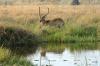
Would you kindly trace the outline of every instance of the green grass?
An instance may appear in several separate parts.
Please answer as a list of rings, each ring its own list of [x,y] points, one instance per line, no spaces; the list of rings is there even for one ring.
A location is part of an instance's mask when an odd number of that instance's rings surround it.
[[[0,47],[0,61],[3,61],[9,58],[10,57],[10,53],[8,52],[11,52],[7,49]]]
[[[0,65],[5,66],[34,66],[29,62],[27,61],[25,57],[21,57],[16,55],[13,56],[10,51],[10,50],[0,47]]]
[[[41,44],[43,40],[43,42],[54,43],[54,44],[49,44],[42,46],[45,47],[48,52],[50,51],[60,53],[67,47],[70,51],[75,52],[73,51],[90,50],[100,49],[99,43],[98,45],[91,43],[94,42],[94,43],[98,40],[100,40],[100,36],[98,39],[98,35],[100,35],[100,21],[99,12],[98,8],[95,8],[96,9],[96,13],[94,13],[91,9],[95,9],[94,8],[95,7],[91,6],[92,8],[90,9],[89,8],[91,7],[84,7],[87,9],[83,10],[85,9],[82,10],[83,7],[80,6],[80,7],[74,9],[74,11],[73,12],[73,7],[68,7],[63,9],[61,9],[60,8],[61,12],[59,11],[56,9],[54,7],[57,7],[56,5],[54,6],[53,4],[54,10],[55,11],[51,11],[51,14],[57,13],[55,14],[60,14],[59,16],[62,16],[62,18],[64,17],[65,24],[64,27],[60,28],[60,29],[55,27],[47,26],[43,26],[44,29],[41,32],[40,25],[38,18],[36,14],[37,13],[37,9],[35,9],[39,6],[35,7],[28,6],[30,7],[31,9],[28,9],[25,6],[23,10],[22,9],[22,7],[17,9],[15,13],[15,11],[14,12],[12,7],[9,8],[11,8],[11,12],[9,9],[8,15],[3,14],[3,12],[0,12],[2,14],[0,18],[0,46],[3,46],[1,47],[0,48],[0,64],[2,64],[4,66],[32,66],[30,62],[27,61],[25,57],[21,56],[21,58],[19,55],[29,54],[34,52],[37,48],[37,44]],[[31,14],[35,17],[29,16],[28,17],[28,12],[33,13]],[[73,14],[75,13],[76,9],[79,9],[74,16]],[[68,44],[58,44],[59,43],[70,43]],[[64,13],[66,12],[66,10],[64,9],[68,9],[68,13]],[[15,52],[14,57],[11,52]],[[21,11],[25,12],[25,14],[24,14],[21,12],[19,11]],[[88,44],[87,45],[87,42],[92,42]],[[69,44],[71,43],[77,43],[75,44]],[[79,43],[83,43],[84,44],[77,44]],[[52,15],[50,17],[54,18]],[[15,47],[21,47],[19,48],[15,49],[17,48]],[[17,11],[17,10],[19,10],[18,14]],[[2,8],[1,11],[3,11]],[[52,10],[53,10],[53,9],[50,8]],[[62,12],[63,11],[65,11],[65,12]],[[15,55],[17,54],[18,56]],[[52,7],[51,5],[50,7]],[[13,9],[15,10],[15,8]],[[88,8],[89,10],[87,10]],[[44,9],[43,11],[45,11]],[[59,15],[55,15],[57,16]],[[84,43],[85,41],[86,43]],[[55,44],[56,42],[57,44]],[[88,13],[89,12],[91,13]],[[5,16],[2,16],[3,15]]]
[[[12,57],[7,60],[6,60],[3,62],[2,63],[3,66],[33,66],[31,63],[26,60],[26,58],[22,57],[12,56]]]
[[[89,50],[99,50],[100,48],[99,47],[99,43],[94,43],[96,42],[92,43],[94,42],[89,43],[91,42],[87,43],[67,43],[63,44],[62,42],[62,44],[56,43],[51,43],[45,44],[41,46],[44,50],[45,48],[47,52],[61,53],[66,49],[73,53],[74,52],[79,52]]]
[[[45,5],[41,5],[42,8],[42,6],[45,8],[43,9],[42,10],[44,14],[46,10],[44,9],[48,7],[49,7],[51,11],[49,12],[52,13],[48,15],[47,19],[53,19],[61,16],[61,19],[62,17],[65,23],[65,26],[59,29],[59,28],[49,26],[45,26],[41,27],[43,28],[42,32],[41,30],[39,21],[38,12],[37,13],[39,5],[35,6],[35,5],[28,6],[28,5],[24,7],[25,6],[20,6],[12,5],[14,6],[9,6],[7,7],[7,11],[5,11],[4,7],[1,6],[1,12],[0,10],[1,15],[0,19],[0,27],[1,25],[5,27],[5,30],[4,30],[7,35],[3,36],[4,41],[0,39],[0,43],[3,44],[7,44],[7,43],[11,44],[12,42],[11,43],[10,39],[12,40],[13,39],[15,43],[17,42],[21,44],[34,43],[36,44],[36,40],[37,42],[41,40],[47,42],[53,42],[57,43],[62,42],[67,43],[72,42],[70,43],[81,42],[91,42],[100,41],[100,36],[98,39],[98,35],[100,35],[100,20],[99,5],[91,6],[93,5],[88,6],[84,5],[76,6],[64,5],[59,7],[58,5]],[[16,12],[13,10],[17,9]],[[35,38],[34,36],[38,37],[39,38]],[[0,29],[1,32],[3,30],[1,29]],[[56,9],[54,8],[58,8],[58,10]],[[0,33],[0,37],[1,39],[1,35]],[[23,11],[22,9],[23,7]],[[66,10],[67,8],[67,12]],[[31,36],[30,34],[31,32]],[[12,35],[13,33],[13,37]],[[32,35],[33,37],[31,37]],[[13,16],[10,16],[11,15]]]
[[[65,27],[63,27],[60,29],[56,28],[52,28],[48,27],[44,30],[43,31],[41,34],[43,40],[47,41],[48,42],[59,42],[57,43],[62,42],[67,43],[65,42],[69,43],[68,42],[74,43],[72,42],[92,42],[96,41],[97,33],[97,27],[94,25],[88,26],[90,25],[85,26],[79,25],[73,24],[75,25],[67,24],[66,23]]]
[[[0,30],[1,31],[0,36],[0,45],[10,47],[14,45],[16,46],[19,45],[23,45],[21,44],[26,45],[28,44],[30,46],[34,45],[36,43],[40,42],[40,41],[37,36],[30,31],[27,31],[23,29],[11,27],[1,27]]]
[[[61,42],[60,43],[62,42],[67,43],[72,42],[70,43],[81,42],[93,42],[97,41],[97,29],[98,29],[95,23],[94,24],[90,24],[86,25],[82,24],[68,23],[66,22],[65,26],[61,28],[60,29],[56,27],[46,26],[43,27],[43,29],[42,31],[39,27],[41,26],[37,23],[31,24],[21,24],[11,23],[7,23],[7,25],[5,23],[5,26],[10,25],[9,26],[11,27],[6,27],[5,29],[4,31],[6,32],[6,35],[0,36],[0,37],[4,39],[0,39],[0,43],[2,44],[6,44],[10,42],[11,45],[10,39],[16,41],[13,43],[17,43],[15,42],[22,44],[20,43],[26,44],[30,43],[34,44],[38,42],[41,42],[41,40],[47,42],[53,42],[57,43]],[[14,26],[13,28],[13,24],[16,24],[15,28]],[[2,30],[1,28],[0,30]],[[17,28],[18,27],[20,28]]]

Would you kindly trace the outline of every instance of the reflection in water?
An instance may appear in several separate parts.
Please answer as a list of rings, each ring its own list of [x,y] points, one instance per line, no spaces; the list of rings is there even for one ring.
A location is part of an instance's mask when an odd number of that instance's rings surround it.
[[[44,48],[39,49],[41,50],[40,55],[41,53],[41,57],[45,57],[46,55],[46,49]]]
[[[37,49],[36,53],[34,54],[28,55],[27,58],[29,61],[37,66],[48,66],[46,65],[55,66],[100,66],[100,60],[99,62],[100,56],[100,48],[99,46],[98,48],[99,44],[92,44],[88,43],[90,44],[47,44],[39,47],[41,48]]]
[[[30,61],[33,65],[35,64],[37,66],[100,66],[100,60],[99,62],[100,56],[100,43],[84,43],[86,44],[80,43],[82,44],[45,44],[38,46],[40,45],[34,44],[36,45],[28,44],[28,46],[26,45],[21,45],[23,44],[5,47],[11,50],[13,54],[16,54],[21,56],[25,56],[29,62]]]
[[[12,54],[15,54],[21,56],[25,56],[35,53],[37,48],[39,47],[37,46],[33,46],[35,45],[29,46],[24,46],[24,45],[20,47],[16,46],[18,47],[8,48],[11,50]]]
[[[32,44],[24,45],[26,44],[18,44],[20,45],[17,44],[15,45],[14,45],[7,46],[3,47],[10,50],[12,55],[25,56],[35,53],[38,47],[37,43],[36,45]]]
[[[47,56],[46,55],[46,48],[40,48],[40,66],[47,65],[49,64],[49,61]],[[41,63],[46,63],[44,64]],[[42,62],[42,60],[43,60],[43,61]]]
[[[99,51],[92,51],[94,52],[91,51],[83,52],[79,54],[75,53],[76,54],[69,53],[71,52],[65,49],[65,51],[61,54],[56,54],[51,52],[47,52],[47,55],[46,55],[49,60],[53,60],[55,61],[50,61],[50,64],[53,66],[84,66],[88,65],[93,66],[100,66],[100,60],[99,62],[100,56],[100,55]],[[40,65],[39,54],[41,52],[36,53],[34,56],[30,55],[32,56],[28,56],[28,60],[29,59],[33,57],[33,59],[29,60],[34,64],[38,64],[38,66]],[[47,63],[46,62],[48,61],[44,62],[46,60],[44,59],[40,60],[42,61],[41,64],[42,65],[46,66]],[[34,61],[37,60],[39,61]]]

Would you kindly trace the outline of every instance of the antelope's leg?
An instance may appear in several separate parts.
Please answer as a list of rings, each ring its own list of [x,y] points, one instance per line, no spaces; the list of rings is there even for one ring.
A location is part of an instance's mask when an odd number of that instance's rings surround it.
[[[43,23],[40,23],[40,28],[42,32],[43,29]]]

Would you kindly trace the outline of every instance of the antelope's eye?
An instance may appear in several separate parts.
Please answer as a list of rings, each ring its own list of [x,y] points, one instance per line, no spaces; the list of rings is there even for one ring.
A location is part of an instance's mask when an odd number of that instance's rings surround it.
[[[42,22],[42,20],[39,21]]]

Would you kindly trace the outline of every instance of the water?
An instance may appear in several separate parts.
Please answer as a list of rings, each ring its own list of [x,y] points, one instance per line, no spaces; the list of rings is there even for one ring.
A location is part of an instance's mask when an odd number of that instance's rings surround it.
[[[27,55],[26,57],[28,61],[30,61],[33,65],[38,66],[100,66],[100,45],[98,44],[94,44],[88,43],[90,44],[48,44],[41,46],[38,47],[35,53]]]

